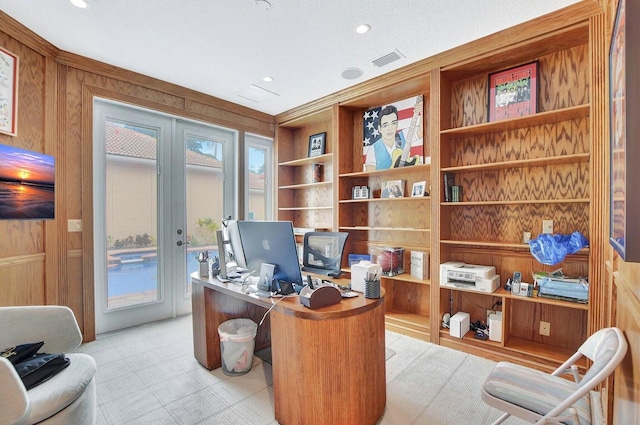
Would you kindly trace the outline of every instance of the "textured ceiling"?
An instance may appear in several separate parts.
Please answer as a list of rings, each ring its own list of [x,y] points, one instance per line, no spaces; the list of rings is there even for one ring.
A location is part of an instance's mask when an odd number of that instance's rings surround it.
[[[0,0],[0,9],[60,49],[153,77],[274,115],[459,45],[580,1],[576,0],[400,0],[393,2],[378,0],[269,0],[271,7],[263,0],[88,0],[88,9],[75,8],[66,0]],[[394,51],[402,53],[401,59],[381,67],[374,66],[371,61]],[[359,79],[347,80],[340,76],[349,67],[359,67],[364,73]],[[355,33],[355,26],[368,23],[372,31],[362,35]],[[271,75],[275,80],[269,84],[262,80]]]

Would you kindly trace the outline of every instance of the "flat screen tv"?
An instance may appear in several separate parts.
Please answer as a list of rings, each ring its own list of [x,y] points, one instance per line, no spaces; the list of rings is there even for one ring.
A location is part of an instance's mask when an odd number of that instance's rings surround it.
[[[0,219],[54,219],[55,169],[54,157],[40,153],[21,149],[5,145],[0,145]]]

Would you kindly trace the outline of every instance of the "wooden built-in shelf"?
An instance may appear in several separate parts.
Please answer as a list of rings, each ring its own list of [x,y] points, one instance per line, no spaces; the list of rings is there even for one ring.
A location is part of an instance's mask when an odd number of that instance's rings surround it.
[[[392,276],[388,276],[384,275],[380,277],[384,280],[393,280],[418,284],[425,285],[430,285],[431,283],[430,279],[418,279],[414,277],[409,273],[405,272],[398,275]]]
[[[441,172],[462,172],[485,171],[492,171],[512,168],[535,167],[555,165],[561,165],[577,163],[587,163],[590,159],[590,153],[579,153],[581,154],[562,155],[550,157],[524,159],[520,160],[506,161],[492,163],[467,165],[462,166],[442,167]]]
[[[553,359],[559,363],[563,362],[576,352],[575,351],[561,347],[552,346],[516,337],[510,337],[506,345],[505,346],[511,350],[529,356],[534,356],[545,359]],[[586,368],[586,363],[584,356],[578,363],[579,367]]]
[[[490,122],[443,130],[440,132],[441,136],[474,136],[509,131],[543,125],[572,120],[585,118],[589,116],[590,110],[590,104],[586,104],[562,109],[536,113],[531,115],[492,122]]]
[[[377,198],[355,199],[350,199],[340,200],[339,203],[356,203],[377,202],[391,202],[410,201],[414,202],[418,201],[429,200],[432,198],[429,196],[424,196],[422,197],[413,197],[391,198]]]
[[[356,172],[348,173],[344,173],[339,175],[340,178],[354,178],[361,177],[384,176],[389,176],[401,174],[405,174],[409,172],[423,172],[428,173],[430,169],[431,164],[421,164],[419,165],[411,166],[394,168],[382,170]]]
[[[515,295],[501,287],[491,293],[478,291],[471,289],[447,287],[448,286],[440,286],[440,289],[475,293],[488,296],[506,298],[514,300],[543,304],[579,310],[587,310],[590,308],[587,304],[549,298],[537,296],[537,290],[534,291],[534,295],[530,297]]]
[[[552,199],[538,200],[532,199],[508,201],[472,201],[450,202],[442,202],[440,206],[471,206],[494,205],[518,205],[541,204],[557,204],[580,203],[589,203],[591,199],[585,198],[578,199]]]
[[[317,156],[304,158],[288,161],[282,162],[277,165],[284,166],[293,167],[309,165],[317,163],[324,163],[331,162],[333,158],[332,152]]]
[[[333,209],[333,206],[329,205],[330,206],[315,206],[293,207],[283,207],[277,209],[280,211],[296,211],[317,210],[329,210]]]
[[[411,336],[423,340],[429,341],[429,324],[430,320],[429,316],[425,316],[391,309],[387,309],[385,313],[385,323],[388,330]]]
[[[432,229],[420,228],[414,228],[392,227],[382,227],[360,226],[340,226],[339,229],[346,231],[352,230],[353,231],[386,231],[409,232],[430,232]]]
[[[516,249],[529,250],[530,248],[528,244],[519,243],[503,242],[496,242],[477,240],[472,241],[470,240],[453,240],[443,239],[439,242],[445,245],[475,246],[494,248]],[[577,253],[571,254],[570,255],[586,254],[585,255],[589,253],[589,247],[583,248]]]
[[[541,297],[537,296],[537,290],[535,290],[532,297],[526,297],[512,294],[511,292],[507,291],[503,288],[500,288],[492,294],[505,298],[509,298],[514,300],[544,304],[579,310],[584,310],[588,312],[589,308],[588,304],[561,300],[551,298]]]
[[[481,340],[474,337],[474,331],[467,332],[462,338],[457,338],[450,335],[449,330],[445,329],[440,329],[440,335],[441,344],[450,347],[456,347],[463,344],[468,348],[463,351],[474,352],[474,348],[496,352],[501,351],[505,349],[512,353],[517,353],[522,354],[522,359],[518,355],[518,360],[523,363],[531,362],[532,363],[542,364],[542,362],[554,362],[561,363],[571,356],[575,351],[564,348],[549,345],[511,336],[506,343],[488,340]],[[585,363],[584,358],[578,363],[578,367],[585,368]],[[556,366],[548,366],[553,370]]]
[[[282,190],[287,189],[291,189],[295,190],[302,189],[316,188],[325,187],[331,187],[333,182],[329,181],[325,181],[323,182],[307,183],[279,186],[278,189]]]

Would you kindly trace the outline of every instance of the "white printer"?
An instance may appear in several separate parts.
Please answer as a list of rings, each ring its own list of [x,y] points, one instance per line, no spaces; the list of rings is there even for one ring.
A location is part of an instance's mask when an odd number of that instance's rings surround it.
[[[500,285],[500,276],[495,274],[495,266],[472,265],[461,262],[450,261],[440,265],[440,286],[473,291],[489,293],[494,292]]]

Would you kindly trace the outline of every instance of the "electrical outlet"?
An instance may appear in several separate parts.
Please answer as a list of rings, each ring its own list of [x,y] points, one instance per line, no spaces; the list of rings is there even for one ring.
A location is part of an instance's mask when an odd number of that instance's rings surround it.
[[[68,232],[81,232],[82,230],[82,220],[80,219],[68,219]]]
[[[550,323],[548,322],[540,321],[540,329],[539,331],[540,335],[547,336],[551,335],[550,334]]]
[[[489,322],[489,318],[491,314],[495,314],[498,312],[494,310],[487,310],[486,318],[486,322],[485,322],[488,326]]]
[[[543,220],[542,229],[542,233],[551,234],[553,233],[553,220]]]

